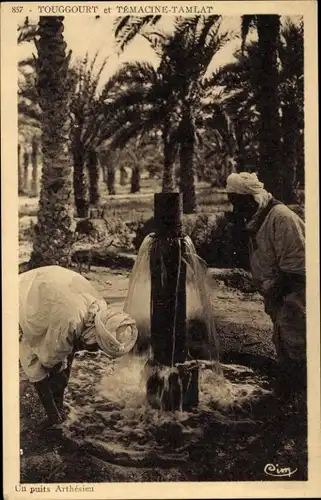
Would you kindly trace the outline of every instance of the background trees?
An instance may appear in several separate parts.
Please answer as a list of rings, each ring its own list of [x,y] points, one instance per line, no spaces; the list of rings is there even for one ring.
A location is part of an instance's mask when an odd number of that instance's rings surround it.
[[[41,131],[40,126],[40,120],[41,110],[39,106],[36,88],[36,82],[35,61],[31,57],[18,62],[18,135],[19,139],[18,150],[18,190],[19,194],[25,194],[35,196],[38,194],[38,177],[39,149]],[[29,172],[30,162],[32,166],[32,174],[31,185],[29,185]]]
[[[99,175],[98,166],[97,149],[101,142],[101,134],[105,124],[105,119],[102,108],[103,102],[99,94],[98,89],[101,75],[107,62],[106,58],[101,64],[96,72],[95,68],[97,60],[97,53],[90,62],[88,54],[82,60],[77,62],[71,69],[69,74],[72,90],[70,107],[71,115],[70,147],[72,152],[74,168],[73,173],[73,180],[76,210],[79,217],[87,217],[89,204],[96,205],[99,199],[98,182]],[[89,180],[89,199],[86,179],[85,166],[88,166]]]
[[[159,57],[160,62],[157,71],[151,66],[137,64],[122,68],[115,79],[115,84],[125,86],[121,99],[114,100],[113,107],[119,109],[131,107],[132,117],[135,113],[143,128],[151,129],[160,126],[164,143],[164,158],[163,191],[172,191],[174,187],[174,176],[173,167],[176,156],[179,152],[180,164],[180,188],[183,194],[183,208],[185,213],[193,213],[197,208],[194,177],[195,173],[194,162],[197,129],[196,120],[201,125],[203,98],[205,89],[203,79],[214,56],[230,38],[228,34],[220,32],[221,16],[195,16],[188,18],[178,17],[174,23],[172,35],[159,31],[143,32],[143,36],[147,39]],[[132,27],[128,19],[116,27],[116,36],[120,36],[121,46],[139,32],[143,25],[137,23],[134,17]],[[121,118],[120,122],[134,124],[128,115]],[[137,134],[140,128],[136,120],[136,126],[131,128],[130,134]],[[149,17],[145,24],[158,21]],[[127,30],[124,37],[125,26]],[[127,128],[129,132],[130,124]]]
[[[184,213],[196,212],[199,188],[198,182],[208,182],[214,187],[224,187],[227,175],[233,170],[256,170],[271,192],[287,203],[294,202],[297,183],[304,184],[304,122],[303,23],[297,20],[282,19],[277,16],[253,16],[243,18],[243,41],[230,62],[219,67],[215,66],[216,56],[231,39],[232,35],[222,31],[222,16],[175,17],[170,30],[161,30],[160,16],[146,16],[142,19],[129,16],[117,21],[115,33],[119,50],[123,50],[135,36],[141,36],[154,52],[155,62],[126,62],[103,81],[103,73],[109,61],[105,60],[98,64],[98,55],[87,55],[71,64],[62,51],[66,49],[62,38],[62,19],[54,18],[48,26],[41,19],[41,28],[26,21],[19,31],[19,42],[28,41],[34,42],[39,56],[19,61],[18,113],[19,127],[18,164],[19,193],[24,194],[28,169],[32,163],[32,181],[28,188],[28,194],[37,194],[37,170],[42,150],[46,157],[43,161],[43,182],[40,205],[39,227],[48,226],[54,240],[59,241],[52,228],[57,218],[48,215],[51,209],[69,215],[75,205],[77,217],[87,217],[89,205],[98,205],[101,196],[105,197],[99,174],[101,166],[109,194],[116,194],[116,182],[123,186],[128,183],[127,193],[139,193],[147,173],[155,181],[154,188],[169,192],[178,189],[183,193]],[[57,56],[54,75],[47,67],[49,55],[45,51],[45,43]],[[62,241],[69,241],[67,228],[70,221],[65,218]],[[68,209],[58,208],[57,199],[63,199]],[[52,205],[47,202],[50,194],[56,201]],[[53,153],[55,140],[57,144],[57,153]],[[73,179],[71,188],[68,179],[71,174]],[[56,90],[63,80],[61,91]],[[252,39],[247,36],[251,29]]]
[[[277,46],[277,56],[278,57],[276,87],[273,92],[277,94],[278,103],[276,119],[266,118],[264,114],[269,101],[269,95],[266,99],[266,106],[260,106],[262,90],[262,53],[259,41],[244,44],[241,50],[235,52],[235,61],[221,68],[216,77],[216,82],[224,88],[224,101],[227,112],[233,121],[237,148],[237,159],[236,168],[240,170],[256,167],[263,180],[268,176],[267,187],[284,202],[289,203],[295,202],[295,195],[296,185],[298,181],[303,184],[303,177],[298,173],[303,171],[304,146],[303,142],[304,116],[303,39],[303,21],[296,23],[286,20],[280,30]],[[274,146],[269,151],[267,147],[270,139]],[[275,168],[274,176],[270,173],[271,165]],[[267,154],[269,162],[267,164],[263,161]],[[275,131],[269,124],[276,124]],[[273,149],[278,143],[277,152]],[[268,134],[268,127],[272,128]]]
[[[257,107],[260,115],[259,126],[259,174],[267,189],[282,200],[284,185],[280,170],[281,150],[281,145],[280,134],[281,130],[280,109],[280,97],[278,89],[279,78],[278,71],[278,63],[277,59],[280,34],[280,16],[276,15],[257,15],[253,16],[243,16],[242,25],[242,37],[243,47],[250,27],[253,26],[257,29],[258,39],[257,96]]]
[[[281,28],[279,48],[280,66],[280,86],[281,116],[282,158],[281,169],[284,181],[283,184],[283,198],[286,203],[292,203],[296,197],[296,188],[298,184],[304,185],[304,75],[303,71],[304,65],[304,28],[302,19],[297,25],[288,19]]]

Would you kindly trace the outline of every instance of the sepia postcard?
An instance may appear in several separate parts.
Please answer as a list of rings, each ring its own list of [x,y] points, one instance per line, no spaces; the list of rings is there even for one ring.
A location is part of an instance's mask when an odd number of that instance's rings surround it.
[[[319,498],[321,494],[319,204],[318,125],[317,4],[314,0],[262,1],[161,1],[2,2],[1,6],[1,141],[3,368],[3,455],[4,499],[11,500],[234,498]]]

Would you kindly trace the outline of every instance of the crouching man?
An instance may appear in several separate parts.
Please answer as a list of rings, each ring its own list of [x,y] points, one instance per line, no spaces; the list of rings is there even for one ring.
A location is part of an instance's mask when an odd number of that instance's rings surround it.
[[[274,199],[272,195],[265,190],[263,184],[258,179],[255,173],[233,173],[227,179],[227,190],[229,200],[233,206],[235,215],[243,219],[249,238],[250,266],[255,286],[264,298],[265,310],[272,320],[274,327],[273,339],[278,357],[281,375],[280,382],[286,392],[305,390],[306,382],[306,303],[305,280],[305,224],[295,213],[282,203]]]
[[[128,314],[113,310],[87,280],[76,272],[57,266],[47,266],[28,271],[19,276],[19,354],[21,367],[28,380],[34,385],[48,418],[46,425],[49,426],[63,421],[62,411],[64,392],[68,383],[74,353],[81,350],[96,351],[101,350],[113,359],[129,352],[135,345],[137,338],[137,329],[134,321]]]

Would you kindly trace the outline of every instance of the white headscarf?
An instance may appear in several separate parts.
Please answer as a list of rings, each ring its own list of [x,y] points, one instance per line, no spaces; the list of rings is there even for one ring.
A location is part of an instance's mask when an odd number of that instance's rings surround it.
[[[130,315],[122,311],[116,310],[108,306],[104,300],[100,300],[94,302],[89,308],[89,315],[85,325],[85,329],[82,336],[86,344],[90,344],[96,341],[101,349],[109,356],[113,358],[119,357],[131,351],[137,341],[138,333],[135,321]]]
[[[254,199],[258,204],[260,209],[265,208],[269,202],[272,198],[272,194],[267,192],[264,188],[264,184],[260,182],[255,173],[242,172],[240,173],[233,173],[227,177],[227,192],[242,195],[252,195]]]

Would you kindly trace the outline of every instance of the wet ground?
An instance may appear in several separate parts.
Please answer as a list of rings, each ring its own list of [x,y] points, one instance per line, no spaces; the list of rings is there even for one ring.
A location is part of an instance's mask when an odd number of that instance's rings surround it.
[[[271,341],[271,324],[264,312],[262,302],[258,295],[241,291],[224,285],[215,272],[209,272],[213,294],[212,299],[221,347],[224,377],[210,370],[202,370],[200,406],[194,413],[164,415],[146,406],[143,372],[143,360],[134,359],[111,363],[104,355],[82,354],[75,359],[66,400],[67,420],[63,427],[64,440],[59,433],[41,434],[38,427],[44,416],[32,387],[21,381],[21,482],[94,482],[131,481],[216,481],[307,480],[305,399],[288,400],[272,395],[275,388],[274,353]],[[102,292],[107,300],[122,307],[128,286],[128,274],[99,269],[86,274]],[[291,478],[270,476],[268,464],[297,470]]]

